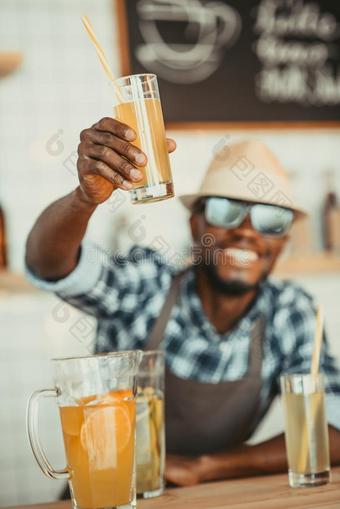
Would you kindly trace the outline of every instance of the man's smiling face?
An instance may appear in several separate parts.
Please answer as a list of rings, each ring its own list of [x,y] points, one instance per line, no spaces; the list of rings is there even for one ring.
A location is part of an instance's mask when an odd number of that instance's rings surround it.
[[[195,245],[199,252],[200,260],[198,264],[209,274],[211,282],[220,293],[242,294],[255,289],[269,275],[288,238],[287,235],[279,237],[264,235],[256,231],[252,225],[248,214],[240,226],[230,229],[213,226],[207,223],[203,212],[193,212],[190,221],[192,234]]]

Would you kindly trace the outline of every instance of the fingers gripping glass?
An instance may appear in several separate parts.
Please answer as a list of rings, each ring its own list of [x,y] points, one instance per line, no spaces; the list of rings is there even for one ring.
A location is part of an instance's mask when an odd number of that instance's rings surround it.
[[[248,214],[250,215],[251,224],[255,230],[264,235],[277,236],[282,236],[287,233],[291,226],[294,218],[294,213],[290,210],[279,206],[262,204],[249,204],[239,201],[226,198],[210,197],[205,202],[205,218],[208,223],[214,226],[230,229],[239,227],[245,219]]]

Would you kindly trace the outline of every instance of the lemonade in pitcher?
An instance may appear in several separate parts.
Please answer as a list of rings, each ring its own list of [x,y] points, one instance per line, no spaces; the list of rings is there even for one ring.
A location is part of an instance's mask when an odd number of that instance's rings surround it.
[[[77,406],[60,406],[60,413],[64,440],[67,459],[72,481],[72,488],[78,505],[83,508],[98,508],[122,506],[129,503],[131,496],[132,477],[134,473],[135,421],[135,404],[131,390],[111,391],[100,397],[96,396],[83,398],[79,401]]]

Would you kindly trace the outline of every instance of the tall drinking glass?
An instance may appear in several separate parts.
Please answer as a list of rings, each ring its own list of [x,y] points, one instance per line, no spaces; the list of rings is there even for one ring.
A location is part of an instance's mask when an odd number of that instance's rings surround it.
[[[135,379],[141,356],[141,351],[126,352],[53,360],[55,387],[34,392],[29,401],[27,417],[27,426],[29,438],[33,453],[43,473],[50,478],[68,480],[74,509],[98,509],[102,508],[129,509],[135,507],[136,499],[135,486]],[[38,425],[39,399],[45,397],[56,397],[59,409],[67,462],[67,467],[62,470],[55,470],[48,461],[39,440]]]
[[[137,134],[137,138],[133,143],[147,155],[148,160],[146,166],[140,169],[144,174],[144,179],[134,184],[134,188],[130,191],[132,203],[136,204],[163,200],[174,196],[172,177],[165,133],[163,117],[158,87],[157,78],[154,74],[138,74],[120,78],[114,83],[119,92],[120,102],[115,105],[115,115],[117,119],[133,128]]]
[[[329,447],[328,428],[325,411],[324,390],[324,383],[322,374],[317,376],[294,374],[281,376],[281,387],[285,416],[285,434],[289,471],[289,482],[291,487],[304,487],[321,485],[330,482],[330,470]]]
[[[137,495],[146,498],[156,497],[162,493],[164,488],[165,439],[164,420],[164,354],[161,350],[144,352],[138,373],[137,416],[137,446],[136,450],[137,476]]]

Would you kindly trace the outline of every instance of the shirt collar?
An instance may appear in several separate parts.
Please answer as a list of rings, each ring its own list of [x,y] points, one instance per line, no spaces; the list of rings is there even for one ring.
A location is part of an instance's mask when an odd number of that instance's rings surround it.
[[[187,304],[192,322],[210,336],[220,339],[225,335],[218,333],[207,317],[203,308],[202,303],[196,289],[196,284],[195,269],[193,266],[186,274],[182,283],[182,290],[187,302]],[[269,296],[267,291],[268,283],[266,279],[260,286],[258,293],[255,300],[247,312],[239,321],[234,328],[227,336],[234,333],[249,334],[250,330],[257,319],[262,314],[267,314],[270,303],[268,300]]]

